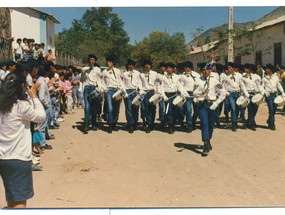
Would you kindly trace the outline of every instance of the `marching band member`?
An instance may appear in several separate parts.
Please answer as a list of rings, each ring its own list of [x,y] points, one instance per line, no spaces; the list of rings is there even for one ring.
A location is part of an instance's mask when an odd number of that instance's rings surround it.
[[[275,121],[275,114],[277,109],[277,105],[274,103],[274,99],[276,98],[278,90],[279,90],[283,98],[285,97],[285,94],[281,84],[280,83],[278,77],[275,75],[274,74],[275,69],[273,65],[272,64],[268,64],[267,63],[265,72],[267,73],[265,75],[262,79],[263,85],[265,92],[264,91],[265,96],[265,100],[267,104],[269,112],[269,116],[267,121],[268,127],[272,130],[276,130]]]
[[[193,124],[196,124],[197,116],[197,106],[193,101],[193,93],[195,84],[197,79],[201,78],[200,77],[199,73],[193,71],[193,64],[191,61],[187,61],[183,63],[184,67],[184,72],[180,77],[180,81],[183,87],[187,92],[188,95],[186,101],[183,106],[183,112],[186,113],[186,129],[187,133],[191,133],[192,131]],[[192,105],[193,107],[194,112],[192,118]]]
[[[236,102],[239,96],[241,91],[242,91],[248,99],[249,95],[246,90],[243,82],[241,81],[242,75],[238,72],[237,71],[238,66],[234,63],[230,62],[228,64],[228,68],[230,72],[229,76],[223,80],[224,86],[226,86],[226,88],[228,92],[228,96],[227,98],[229,103],[228,103],[231,110],[231,115],[232,131],[236,131],[237,127],[237,107]]]
[[[135,70],[135,65],[136,63],[132,60],[128,60],[126,66],[126,70],[122,75],[122,80],[124,88],[125,89],[128,96],[124,99],[125,108],[125,112],[127,123],[127,125],[129,133],[133,133],[134,129],[135,131],[137,126],[138,120],[138,113],[139,107],[135,105],[132,105],[132,102],[136,95],[136,91],[141,88],[141,84],[140,73],[139,71]]]
[[[180,76],[175,74],[174,72],[175,66],[173,63],[166,63],[166,74],[162,76],[159,76],[158,79],[159,79],[161,84],[159,89],[160,93],[163,97],[165,104],[165,120],[168,126],[168,132],[169,134],[173,134],[175,130],[174,127],[175,119],[178,117],[174,114],[178,112],[174,110],[178,108],[174,106],[173,101],[178,91],[184,96],[188,96],[187,92],[186,91],[182,89],[182,86],[180,82]]]
[[[103,81],[107,88],[107,90],[105,93],[104,99],[106,100],[107,110],[108,133],[112,133],[113,130],[117,130],[116,126],[117,124],[119,113],[120,104],[120,100],[116,100],[113,96],[117,91],[118,90],[122,90],[123,88],[121,76],[121,71],[117,68],[115,68],[115,59],[113,56],[109,56],[107,57],[106,58],[106,63],[108,68],[103,71],[102,73],[102,77]]]
[[[144,69],[144,72],[140,74],[140,76],[142,84],[142,89],[140,89],[140,95],[144,96],[144,98],[141,103],[141,114],[144,126],[146,122],[146,133],[150,133],[154,128],[154,124],[156,112],[156,106],[149,103],[149,99],[154,95],[155,88],[155,82],[157,78],[157,73],[151,69],[153,63],[149,60],[145,60],[142,65]]]
[[[219,104],[225,99],[226,93],[224,89],[222,84],[215,78],[211,74],[212,63],[208,63],[202,70],[202,74],[203,74],[201,78],[197,80],[197,86],[193,93],[197,100],[199,109],[199,115],[201,122],[202,140],[204,143],[204,147],[203,151],[202,156],[206,156],[212,148],[210,141],[212,137],[214,127],[215,119],[215,115],[216,115],[215,111]],[[219,95],[218,97],[217,99],[217,95]]]
[[[82,68],[81,82],[82,82],[84,102],[85,106],[84,107],[84,125],[83,134],[87,134],[89,130],[90,119],[91,117],[92,130],[97,130],[97,124],[96,119],[97,113],[100,109],[101,103],[98,97],[100,97],[93,94],[96,92],[94,88],[98,88],[98,92],[103,91],[100,86],[101,86],[100,81],[101,83],[101,71],[99,67],[95,66],[96,60],[97,62],[97,58],[94,54],[90,54],[88,55],[88,59],[89,65],[87,66]]]
[[[257,113],[259,105],[252,102],[252,98],[255,94],[260,92],[260,93],[264,91],[261,86],[261,79],[259,75],[253,73],[257,71],[257,67],[255,65],[251,64],[245,64],[244,67],[245,74],[243,76],[241,80],[243,81],[246,89],[249,94],[249,97],[250,101],[247,106],[248,112],[248,118],[246,122],[248,128],[249,128],[254,131],[256,130],[256,126],[255,117]]]

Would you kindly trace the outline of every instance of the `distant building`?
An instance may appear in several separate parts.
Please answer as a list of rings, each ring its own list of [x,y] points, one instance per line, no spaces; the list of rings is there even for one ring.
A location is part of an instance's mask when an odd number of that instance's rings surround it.
[[[11,7],[11,34],[14,38],[14,42],[16,42],[17,38],[30,38],[35,40],[35,43],[45,43],[45,53],[47,53],[47,50],[50,49],[55,53],[55,32],[54,28],[55,24],[60,24],[60,22],[50,14],[41,11],[33,8],[27,7],[23,8],[19,7]]]
[[[274,65],[285,65],[285,15],[271,20],[252,27],[247,29],[248,33],[245,35],[239,37],[237,36],[234,37],[234,50],[235,62],[240,64],[249,63],[253,63],[257,62],[257,61],[263,65],[270,63]],[[220,41],[217,40],[204,45],[199,47],[192,47],[189,51],[188,56],[195,66],[197,63],[209,60],[211,56],[219,56],[220,60],[220,63],[225,64],[227,63],[227,39]]]

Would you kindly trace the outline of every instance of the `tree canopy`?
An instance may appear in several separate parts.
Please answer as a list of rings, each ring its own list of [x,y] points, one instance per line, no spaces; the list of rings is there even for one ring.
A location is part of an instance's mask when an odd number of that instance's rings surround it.
[[[129,37],[123,27],[125,23],[120,19],[119,19],[118,15],[112,12],[112,8],[103,7],[101,8],[93,8],[86,10],[81,20],[73,20],[72,27],[69,29],[65,29],[57,35],[56,40],[56,48],[59,52],[70,55],[80,59],[85,59],[89,53],[93,53],[97,56],[99,60],[99,64],[105,64],[105,57],[109,55],[113,55],[117,60],[118,64],[122,62],[129,57],[130,53]]]

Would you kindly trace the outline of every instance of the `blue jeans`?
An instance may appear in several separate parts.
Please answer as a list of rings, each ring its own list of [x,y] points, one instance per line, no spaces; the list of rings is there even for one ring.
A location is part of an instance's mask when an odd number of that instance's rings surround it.
[[[168,99],[165,103],[165,110],[167,110],[167,112],[165,112],[165,119],[167,124],[169,125],[173,125],[176,120],[177,110],[178,108],[174,105],[173,104],[173,100],[175,99],[174,95],[176,94],[174,93],[165,93],[168,98]]]
[[[73,86],[72,92],[73,104],[72,103],[73,108],[77,107],[78,98],[81,104],[83,108],[84,106],[84,101],[83,97],[82,92],[79,91],[79,86]]]
[[[95,90],[95,86],[86,85],[84,88],[83,92],[84,98],[84,105],[85,103],[84,110],[84,122],[85,126],[89,126],[91,120],[92,125],[95,126],[96,122],[96,111],[98,111],[98,107],[96,107],[96,105],[99,101],[99,98],[96,98],[92,99],[88,96]]]
[[[106,108],[107,112],[107,123],[110,125],[115,125],[117,123],[119,114],[120,101],[118,100],[113,99],[112,96],[116,93],[117,89],[113,88],[109,88],[107,92],[105,94],[105,98],[107,106]]]
[[[207,141],[211,140],[214,128],[214,127],[216,112],[215,110],[211,110],[210,107],[213,103],[214,102],[201,102],[203,103],[198,103],[199,107],[199,115],[201,122],[202,140],[203,141]]]
[[[153,91],[149,91],[145,94],[144,98],[141,103],[141,115],[144,121],[145,119],[147,124],[148,125],[152,125],[154,124],[156,111],[156,106],[149,103],[149,99],[154,95],[154,93]]]
[[[53,114],[54,112],[53,117],[53,123],[56,123],[56,119],[58,119],[60,115],[60,106],[58,102],[56,100],[56,96],[51,96],[51,100],[52,110]]]
[[[277,105],[274,102],[275,97],[276,99],[276,93],[269,93],[271,94],[267,97],[265,99],[266,102],[268,107],[268,112],[269,114],[267,122],[269,126],[271,126],[275,124],[275,114],[277,109]]]
[[[258,110],[258,107],[260,107],[256,104],[251,102],[251,100],[253,96],[253,95],[250,94],[250,102],[247,107],[248,109],[248,117],[247,122],[248,126],[252,126],[255,125],[255,117]]]
[[[239,93],[237,92],[231,92],[228,98],[229,105],[231,112],[231,119],[232,123],[236,123],[237,121],[237,107],[236,102],[239,96]]]
[[[136,127],[138,120],[138,106],[132,104],[133,99],[136,97],[135,89],[127,89],[128,98],[125,98],[124,100],[125,108],[125,112],[127,123],[130,127],[131,124],[132,126],[135,125]]]
[[[50,109],[51,109],[49,105],[49,107],[45,107],[46,117],[45,121],[42,123],[40,125],[39,131],[41,132],[44,138],[44,140],[42,140],[39,144],[40,147],[44,147],[47,143],[46,142],[46,138],[45,140],[46,136],[50,135],[48,133],[48,122],[50,118]]]
[[[165,103],[164,105],[164,100],[162,99],[159,103],[159,120],[162,122],[160,123],[164,123],[165,118],[164,109]]]
[[[193,121],[192,118],[192,112],[193,98],[187,98],[186,102],[185,102],[183,107],[184,109],[184,111],[186,115],[186,120],[187,126],[192,126]],[[193,96],[193,93],[188,94],[191,96]]]

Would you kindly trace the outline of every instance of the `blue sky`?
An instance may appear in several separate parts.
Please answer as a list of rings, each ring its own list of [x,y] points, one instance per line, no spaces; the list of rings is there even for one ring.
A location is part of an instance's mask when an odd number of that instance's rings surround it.
[[[138,42],[149,35],[153,31],[168,31],[171,35],[176,32],[181,32],[185,34],[186,42],[190,42],[192,38],[192,34],[199,27],[203,26],[205,30],[224,24],[228,22],[228,7],[113,7],[113,12],[118,14],[119,18],[124,21],[124,28],[130,38],[130,44],[135,44],[135,41]],[[68,29],[72,26],[72,21],[75,19],[80,20],[85,11],[90,8],[62,7],[57,7],[53,8],[46,7],[42,8],[36,8],[52,15],[62,23],[60,24],[56,24],[55,30],[57,34],[65,28]],[[234,15],[234,22],[241,23],[249,21],[253,21],[258,19],[277,8],[276,6],[272,7],[273,6],[253,7],[246,6],[242,7],[234,7],[233,17]]]

